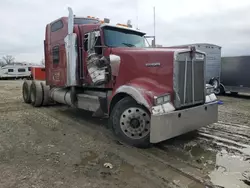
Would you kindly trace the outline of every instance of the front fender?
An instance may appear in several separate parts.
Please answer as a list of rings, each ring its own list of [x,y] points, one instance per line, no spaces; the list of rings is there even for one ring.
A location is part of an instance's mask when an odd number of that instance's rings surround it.
[[[157,82],[154,80],[147,78],[139,78],[132,80],[128,83],[117,88],[114,93],[111,102],[111,104],[116,95],[122,94],[126,94],[130,96],[136,100],[138,104],[140,104],[144,106],[151,112],[152,110],[152,106],[154,106],[154,96],[159,96],[165,93],[169,93],[171,90],[171,89],[165,86],[161,85]]]
[[[124,93],[130,96],[136,100],[138,104],[144,105],[144,106],[150,110],[150,109],[152,105],[150,99],[151,98],[147,96],[142,90],[130,85],[125,85],[121,86],[117,89],[113,98],[117,95],[121,93]]]

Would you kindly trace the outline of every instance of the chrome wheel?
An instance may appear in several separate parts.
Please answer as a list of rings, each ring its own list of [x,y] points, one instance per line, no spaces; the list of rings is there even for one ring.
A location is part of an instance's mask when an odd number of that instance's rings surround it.
[[[122,113],[120,119],[120,123],[121,129],[126,136],[133,139],[140,139],[148,135],[150,130],[150,117],[148,113],[142,109],[140,108],[136,108],[132,107],[134,108],[129,108]]]

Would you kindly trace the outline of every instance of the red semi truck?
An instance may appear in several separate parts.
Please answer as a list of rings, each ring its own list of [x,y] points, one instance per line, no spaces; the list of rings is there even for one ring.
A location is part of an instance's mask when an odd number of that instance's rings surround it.
[[[102,22],[97,19],[75,17],[71,8],[69,8],[69,16],[60,18],[47,25],[44,44],[46,81],[24,81],[23,86],[23,97],[25,102],[37,107],[47,105],[52,102],[62,103],[77,108],[92,111],[94,116],[109,118],[109,125],[117,137],[128,144],[138,147],[148,147],[153,143],[157,143],[182,134],[192,131],[204,126],[217,122],[218,116],[217,99],[213,92],[213,86],[205,84],[205,53],[198,51],[194,48],[186,49],[161,49],[145,47],[145,33],[132,28]]]

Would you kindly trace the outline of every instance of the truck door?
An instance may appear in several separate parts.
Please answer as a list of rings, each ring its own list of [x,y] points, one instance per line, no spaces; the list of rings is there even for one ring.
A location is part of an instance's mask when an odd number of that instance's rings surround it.
[[[66,82],[66,55],[65,51],[64,38],[66,37],[67,33],[67,26],[61,19],[52,23],[51,25],[49,53],[50,54],[49,63],[49,85],[58,86],[65,86]]]
[[[108,62],[103,55],[103,49],[102,47],[100,31],[99,30],[95,30],[93,31],[85,34],[84,39],[84,48],[85,52],[84,53],[84,58],[87,65],[85,70],[85,74],[89,76],[87,80],[89,84],[93,84],[95,86],[104,86],[104,84],[108,82],[107,66]]]

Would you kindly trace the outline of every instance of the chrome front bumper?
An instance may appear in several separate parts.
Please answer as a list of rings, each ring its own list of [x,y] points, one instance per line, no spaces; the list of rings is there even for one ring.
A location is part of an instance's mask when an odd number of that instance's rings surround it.
[[[153,113],[151,116],[150,140],[151,143],[157,143],[189,132],[200,128],[201,127],[214,123],[218,121],[218,106],[217,101],[213,101],[215,102],[210,102],[206,104],[199,106],[182,110],[168,112],[162,113],[163,112],[157,113]]]

